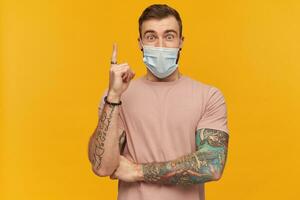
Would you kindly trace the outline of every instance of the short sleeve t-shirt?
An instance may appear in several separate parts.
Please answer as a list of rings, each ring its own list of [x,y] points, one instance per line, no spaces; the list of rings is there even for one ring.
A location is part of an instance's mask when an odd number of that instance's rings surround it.
[[[182,75],[178,80],[167,82],[156,82],[148,80],[143,76],[132,80],[127,89],[121,96],[122,105],[120,107],[119,121],[118,128],[126,130],[126,144],[122,154],[137,163],[164,162],[174,160],[182,156],[195,152],[196,148],[195,134],[197,129],[204,128],[218,129],[229,133],[227,126],[227,111],[224,97],[221,91],[215,87],[195,80],[185,75]],[[177,200],[205,200],[204,184],[201,184],[185,187],[178,185],[168,185],[148,183],[141,181],[131,183],[118,180],[118,200],[164,200],[168,199]],[[99,114],[104,102],[104,97],[107,93],[107,88],[99,105]]]

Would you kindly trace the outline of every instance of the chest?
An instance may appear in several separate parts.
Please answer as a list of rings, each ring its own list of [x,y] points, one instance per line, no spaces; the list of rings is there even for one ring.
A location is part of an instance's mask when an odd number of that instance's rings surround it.
[[[200,118],[203,111],[201,99],[200,100],[193,90],[187,88],[185,89],[177,89],[174,87],[172,88],[158,88],[160,89],[152,88],[147,88],[142,92],[136,93],[130,96],[124,101],[123,111],[128,119],[138,127],[141,126],[147,126],[151,128],[168,129],[183,129],[187,127],[194,127]]]

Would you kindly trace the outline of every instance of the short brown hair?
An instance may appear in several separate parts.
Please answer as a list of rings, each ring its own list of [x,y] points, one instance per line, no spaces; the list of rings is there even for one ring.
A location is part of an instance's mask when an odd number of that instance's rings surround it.
[[[182,35],[182,23],[181,18],[179,14],[176,10],[165,4],[155,4],[151,5],[144,10],[142,14],[139,18],[139,34],[141,38],[141,31],[142,23],[147,20],[152,19],[162,19],[170,16],[174,16],[176,19],[179,25],[179,32],[180,38]]]

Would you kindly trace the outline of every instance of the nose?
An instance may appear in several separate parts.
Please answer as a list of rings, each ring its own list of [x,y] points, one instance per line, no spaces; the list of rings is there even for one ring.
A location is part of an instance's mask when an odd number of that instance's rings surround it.
[[[156,47],[163,47],[164,45],[164,43],[163,38],[159,38],[156,43],[155,46]]]

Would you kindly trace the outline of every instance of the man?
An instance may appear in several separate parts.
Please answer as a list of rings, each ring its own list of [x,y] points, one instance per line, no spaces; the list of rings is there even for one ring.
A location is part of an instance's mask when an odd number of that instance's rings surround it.
[[[118,179],[118,200],[204,200],[204,186],[206,182],[219,180],[222,175],[226,161],[229,135],[227,124],[227,112],[224,97],[218,88],[202,83],[180,73],[178,67],[179,55],[183,45],[182,26],[181,19],[177,11],[167,5],[155,4],[145,9],[139,19],[139,36],[138,40],[143,56],[143,60],[147,69],[147,74],[133,81],[135,74],[127,63],[117,64],[117,46],[114,44],[109,79],[109,88],[104,92],[99,108],[99,120],[98,125],[89,142],[89,158],[92,164],[93,171],[99,176],[109,176],[113,179]]]

